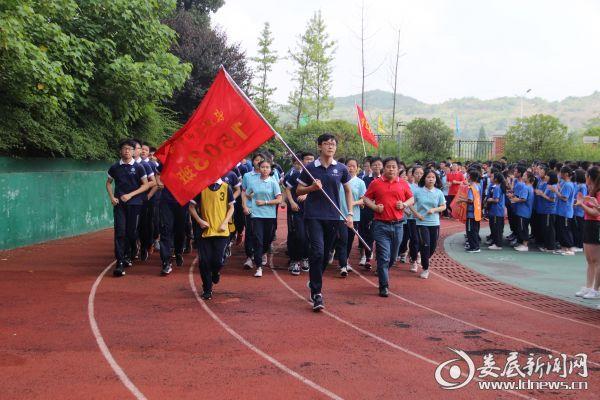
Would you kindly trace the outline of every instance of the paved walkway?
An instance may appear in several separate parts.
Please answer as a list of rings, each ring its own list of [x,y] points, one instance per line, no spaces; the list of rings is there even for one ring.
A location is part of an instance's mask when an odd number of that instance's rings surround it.
[[[453,235],[446,239],[444,246],[448,255],[461,264],[493,279],[524,289],[595,309],[600,302],[596,300],[586,300],[573,295],[585,282],[585,278],[587,265],[583,253],[578,253],[574,256],[562,256],[531,250],[525,253],[516,251],[510,247],[505,245],[502,251],[489,251],[483,245],[481,253],[465,253],[464,248],[464,237],[462,232]],[[489,234],[489,228],[481,228],[481,238]]]

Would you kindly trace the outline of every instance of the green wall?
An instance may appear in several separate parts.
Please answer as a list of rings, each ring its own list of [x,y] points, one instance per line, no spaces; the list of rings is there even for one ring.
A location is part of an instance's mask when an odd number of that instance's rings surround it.
[[[105,189],[105,185],[109,163],[105,162],[90,162],[65,159],[14,159],[0,156],[0,249],[7,249],[64,237],[72,236],[112,226],[112,211]]]

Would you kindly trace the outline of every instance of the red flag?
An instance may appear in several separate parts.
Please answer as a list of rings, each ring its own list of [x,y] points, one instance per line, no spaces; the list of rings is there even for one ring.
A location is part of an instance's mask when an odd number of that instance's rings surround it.
[[[362,138],[375,147],[378,148],[378,143],[376,138],[361,108],[356,104],[357,111],[358,123],[358,133]]]
[[[245,156],[253,151],[272,137],[275,133],[269,125],[222,67],[202,101],[188,122],[159,148],[155,154],[163,164],[161,179],[182,206],[231,169]]]

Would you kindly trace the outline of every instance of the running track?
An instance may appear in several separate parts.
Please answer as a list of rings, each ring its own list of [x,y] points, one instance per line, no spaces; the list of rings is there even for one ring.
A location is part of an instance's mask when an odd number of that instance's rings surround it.
[[[306,273],[297,278],[288,274],[282,247],[275,259],[275,270],[266,270],[262,279],[252,278],[252,273],[241,268],[242,259],[240,247],[229,261],[212,300],[205,304],[198,298],[196,288],[201,286],[193,255],[187,255],[185,265],[166,278],[159,277],[158,254],[154,254],[148,262],[136,264],[123,279],[114,279],[108,268],[112,262],[112,229],[0,253],[0,307],[0,399],[189,399],[328,399],[543,398],[596,399],[600,386],[600,324],[594,310],[577,310],[579,318],[496,298],[487,293],[482,294],[446,276],[434,274],[425,282],[408,271],[408,265],[400,265],[391,272],[391,297],[384,299],[377,297],[376,276],[362,269],[342,280],[331,266],[324,280],[325,313],[313,314],[307,301]],[[455,357],[448,347],[467,351],[479,368],[483,354],[494,352],[501,367],[509,351],[519,351],[524,358],[532,351],[538,356],[585,353],[589,356],[589,374],[587,391],[481,391],[474,381],[461,390],[442,390],[433,377],[438,364]],[[443,222],[444,235],[462,229],[459,223]],[[280,219],[278,245],[284,240],[285,221]],[[445,257],[440,246],[432,268]]]

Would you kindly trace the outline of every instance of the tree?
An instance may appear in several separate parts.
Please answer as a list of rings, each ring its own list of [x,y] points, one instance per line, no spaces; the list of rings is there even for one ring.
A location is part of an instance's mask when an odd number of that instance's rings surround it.
[[[451,155],[451,151],[453,146],[453,131],[440,118],[434,118],[430,120],[423,118],[416,118],[406,125],[401,151],[401,157],[407,161],[413,161],[417,159],[424,160],[441,160]]]
[[[273,124],[276,122],[276,117],[270,108],[271,102],[270,98],[276,89],[270,87],[267,82],[267,76],[278,59],[276,51],[272,50],[273,38],[270,29],[270,24],[265,22],[264,27],[260,35],[258,42],[259,48],[257,57],[251,58],[257,65],[256,71],[258,83],[252,86],[254,102],[261,113]]]
[[[148,2],[143,0],[118,0],[107,2],[98,0],[80,1],[69,0],[55,1],[24,0],[17,2],[3,2],[0,8],[0,113],[6,117],[0,123],[3,133],[0,143],[0,151],[20,155],[48,155],[84,158],[106,158],[114,156],[112,146],[123,137],[134,135],[156,141],[161,139],[170,120],[160,107],[160,102],[170,97],[175,89],[183,85],[191,69],[190,65],[180,63],[179,59],[168,51],[176,33],[160,21],[175,9],[175,1]],[[153,131],[143,130],[152,127]]]
[[[296,69],[292,78],[297,83],[297,87],[290,93],[288,100],[291,109],[292,109],[295,121],[295,127],[299,129],[301,117],[307,113],[306,106],[306,97],[308,82],[310,78],[309,64],[310,62],[309,46],[306,33],[300,36],[295,50],[289,50],[289,55],[294,63],[296,64]]]
[[[329,39],[329,35],[326,31],[326,26],[319,10],[313,16],[309,22],[306,38],[309,48],[309,69],[310,79],[306,80],[308,95],[307,107],[315,118],[318,121],[333,108],[334,104],[330,94],[332,82],[331,75],[335,41]]]
[[[483,124],[480,128],[477,140],[477,144],[475,149],[475,153],[474,157],[478,160],[485,160],[489,159],[491,152],[491,143],[489,143],[488,138],[485,132]]]
[[[197,107],[217,74],[220,65],[224,66],[227,71],[241,88],[247,92],[250,87],[252,74],[244,52],[240,48],[240,44],[229,44],[226,33],[215,28],[211,28],[209,23],[201,23],[195,18],[193,13],[181,10],[165,22],[176,31],[178,35],[177,43],[173,45],[172,52],[184,61],[190,63],[193,67],[191,74],[181,89],[175,92],[174,97],[168,101],[168,106],[178,113],[180,122],[185,122]]]
[[[565,150],[569,147],[569,143],[567,135],[567,127],[560,122],[559,119],[553,116],[541,114],[537,114],[526,118],[518,119],[517,124],[510,127],[506,134],[505,154],[515,160],[523,159],[527,160],[538,159],[547,160],[553,158],[562,159]]]
[[[203,14],[207,14],[210,12],[215,12],[224,5],[224,0],[177,0],[177,8],[186,10],[184,11],[189,11],[196,10]]]

